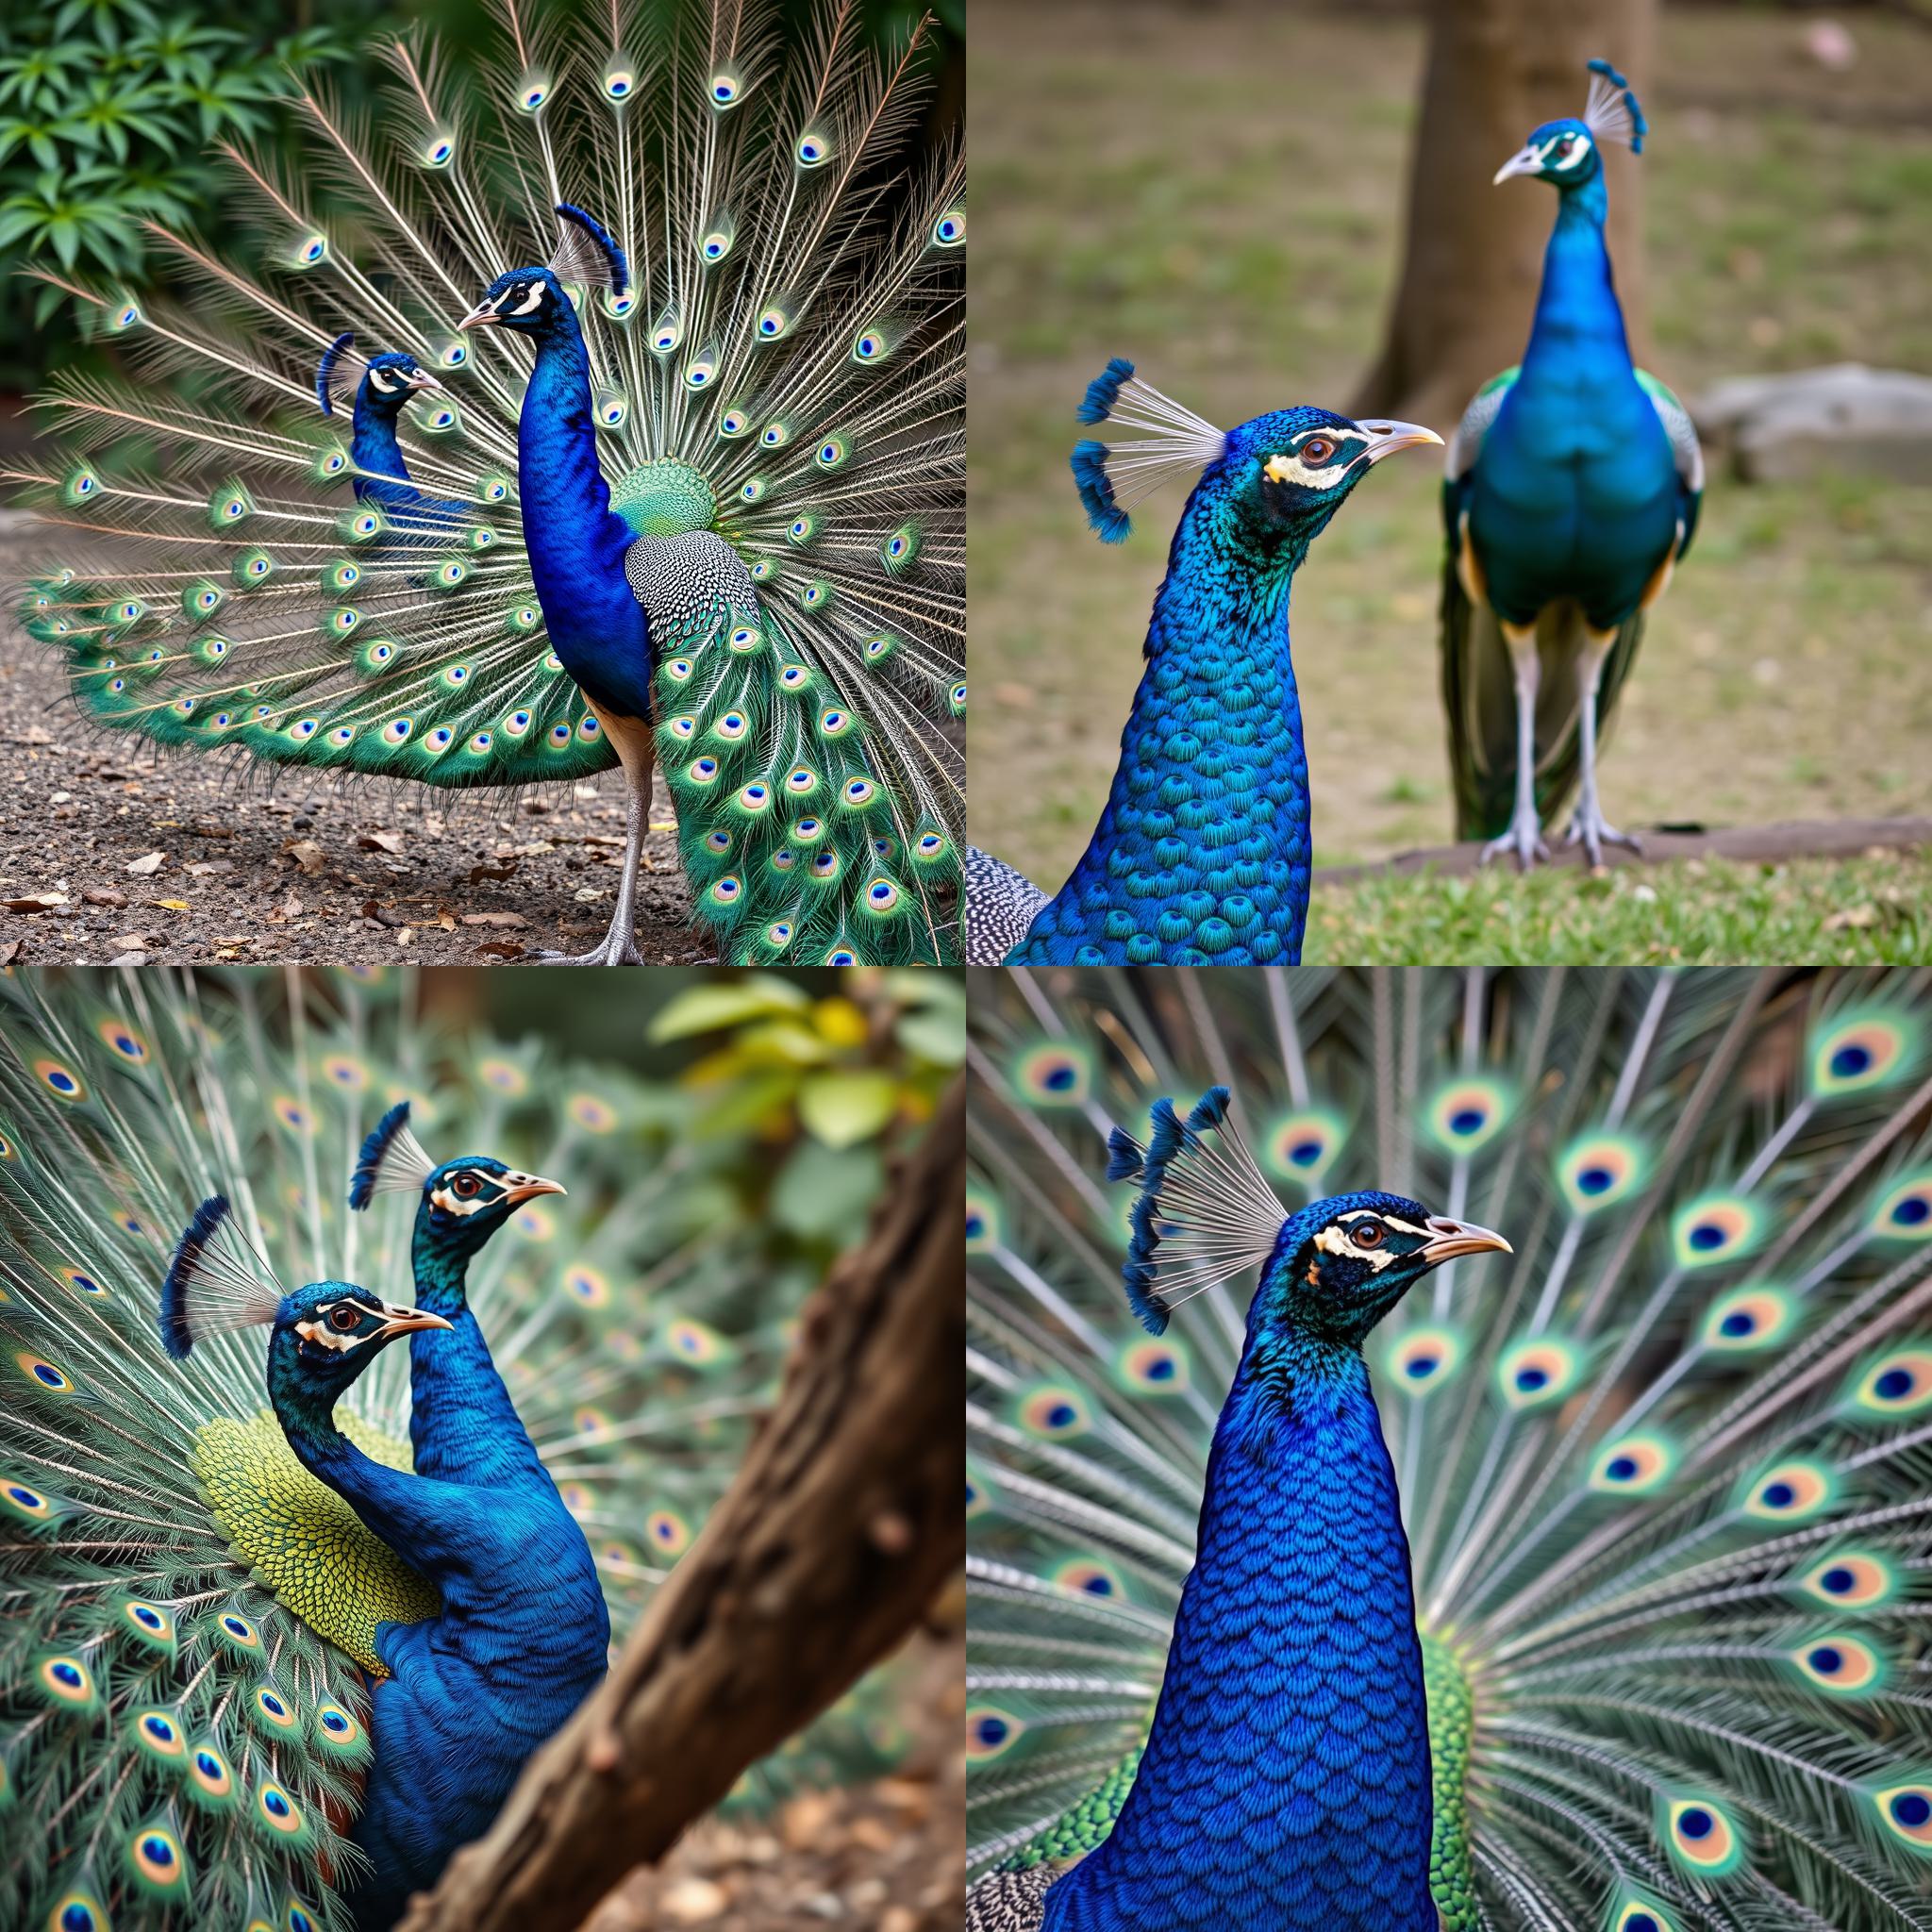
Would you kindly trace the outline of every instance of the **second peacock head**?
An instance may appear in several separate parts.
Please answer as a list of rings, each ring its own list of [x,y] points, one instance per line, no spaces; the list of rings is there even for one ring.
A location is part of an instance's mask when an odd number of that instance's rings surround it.
[[[1463,1257],[1511,1250],[1503,1236],[1474,1224],[1433,1214],[1417,1200],[1376,1190],[1321,1199],[1290,1215],[1229,1120],[1229,1090],[1211,1088],[1185,1117],[1166,1098],[1154,1104],[1146,1146],[1116,1128],[1110,1141],[1109,1179],[1139,1181],[1124,1277],[1132,1309],[1151,1333],[1162,1333],[1174,1307],[1254,1267],[1262,1271],[1249,1323],[1251,1334],[1290,1331],[1355,1350],[1415,1282],[1439,1266]]]
[[[1594,59],[1588,63],[1591,78],[1589,94],[1582,115],[1545,122],[1532,132],[1522,148],[1499,168],[1492,179],[1496,185],[1517,177],[1541,178],[1566,192],[1581,189],[1602,174],[1601,147],[1605,143],[1624,144],[1640,155],[1648,128],[1636,96],[1624,76],[1607,61]]]
[[[465,1156],[438,1164],[417,1141],[408,1124],[409,1102],[392,1106],[364,1141],[347,1196],[352,1208],[366,1209],[379,1192],[411,1192],[417,1198],[417,1242],[462,1258],[475,1253],[500,1229],[515,1208],[537,1196],[568,1192],[561,1183],[514,1168],[491,1156]]]

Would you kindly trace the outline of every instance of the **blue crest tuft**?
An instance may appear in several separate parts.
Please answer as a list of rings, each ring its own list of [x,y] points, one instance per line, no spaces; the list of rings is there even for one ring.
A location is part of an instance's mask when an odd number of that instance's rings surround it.
[[[407,1127],[410,1104],[406,1100],[392,1106],[365,1139],[358,1156],[348,1196],[349,1205],[355,1209],[366,1209],[375,1196],[379,1169],[397,1133]]]
[[[322,413],[332,416],[334,409],[331,389],[331,379],[340,358],[355,341],[354,331],[344,331],[334,340],[323,354],[316,375],[316,391]]]
[[[1111,1130],[1108,1141],[1109,1158],[1106,1177],[1110,1182],[1140,1178],[1143,1168],[1143,1149],[1123,1129],[1117,1126]]]
[[[1104,542],[1123,541],[1132,529],[1129,516],[1118,504],[1106,467],[1110,451],[1107,445],[1091,440],[1078,442],[1072,453],[1071,467],[1091,525]]]
[[[1135,375],[1134,365],[1126,359],[1117,357],[1110,359],[1101,375],[1090,382],[1082,402],[1076,409],[1076,420],[1091,425],[1107,420],[1118,398],[1122,386]]]
[[[630,275],[626,256],[611,233],[585,210],[574,205],[560,202],[555,205],[555,212],[586,236],[602,258],[608,275],[608,285],[615,293],[623,294],[630,289]]]
[[[161,1289],[159,1317],[160,1335],[166,1354],[177,1360],[187,1358],[194,1342],[187,1310],[191,1288],[199,1269],[207,1244],[214,1237],[230,1209],[227,1198],[215,1194],[198,1207],[177,1243]]]
[[[1641,154],[1648,126],[1637,97],[1626,77],[1606,59],[1592,58],[1587,62],[1588,71],[1598,79],[1592,82],[1591,100],[1585,112],[1585,123],[1607,138],[1626,140],[1632,154]],[[1604,117],[1599,111],[1599,96],[1621,97],[1622,112]]]

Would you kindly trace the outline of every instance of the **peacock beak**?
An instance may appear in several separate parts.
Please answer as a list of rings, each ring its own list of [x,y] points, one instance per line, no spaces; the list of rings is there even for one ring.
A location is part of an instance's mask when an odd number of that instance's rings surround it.
[[[1490,1252],[1513,1253],[1510,1243],[1500,1234],[1479,1225],[1444,1217],[1431,1217],[1426,1224],[1430,1238],[1421,1251],[1422,1259],[1430,1266],[1466,1256]]]
[[[385,1322],[381,1333],[384,1339],[396,1335],[419,1330],[453,1328],[453,1324],[443,1317],[420,1309],[383,1304]]]
[[[410,372],[407,378],[408,389],[443,393],[444,387],[439,380],[427,372],[419,368]]]
[[[1358,426],[1369,435],[1365,457],[1371,465],[1398,451],[1418,446],[1441,444],[1442,439],[1433,431],[1421,425],[1384,419],[1361,421]]]
[[[1492,177],[1492,185],[1498,185],[1514,176],[1534,175],[1541,171],[1542,159],[1541,150],[1533,144],[1526,144],[1501,167]]]
[[[512,1207],[539,1195],[552,1194],[561,1196],[567,1194],[567,1189],[560,1183],[537,1175],[515,1174],[505,1177],[505,1197]]]
[[[458,329],[468,329],[474,326],[486,325],[501,325],[502,318],[487,297],[468,314],[459,320],[457,325]]]

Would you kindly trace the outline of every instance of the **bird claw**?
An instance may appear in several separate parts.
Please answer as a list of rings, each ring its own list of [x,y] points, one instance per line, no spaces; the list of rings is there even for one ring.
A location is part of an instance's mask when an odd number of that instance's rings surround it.
[[[613,935],[598,946],[584,954],[571,955],[554,949],[538,949],[527,956],[531,962],[565,966],[595,966],[643,965],[648,963],[630,940]]]
[[[1603,848],[1606,843],[1624,846],[1640,856],[1643,848],[1641,840],[1635,835],[1624,832],[1611,825],[1603,818],[1600,809],[1589,809],[1579,805],[1562,839],[1566,847],[1581,843],[1592,868],[1604,865]]]
[[[1548,860],[1550,853],[1535,816],[1519,815],[1505,833],[1486,843],[1479,856],[1478,864],[1486,867],[1492,859],[1513,853],[1520,872],[1527,873],[1540,860]]]

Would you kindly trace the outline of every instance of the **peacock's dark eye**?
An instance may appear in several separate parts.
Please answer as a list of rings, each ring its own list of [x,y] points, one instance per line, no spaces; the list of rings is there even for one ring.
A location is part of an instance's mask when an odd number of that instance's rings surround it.
[[[1352,1224],[1347,1230],[1350,1241],[1358,1248],[1373,1249],[1380,1246],[1386,1238],[1388,1230],[1380,1221],[1370,1216]]]
[[[474,1174],[462,1173],[455,1176],[452,1181],[452,1189],[459,1197],[467,1198],[475,1197],[480,1191],[480,1182]]]
[[[361,1312],[352,1305],[344,1303],[336,1305],[330,1309],[326,1318],[330,1327],[340,1333],[353,1332],[359,1324]]]
[[[1317,436],[1303,443],[1300,454],[1306,463],[1315,465],[1325,463],[1334,453],[1336,444],[1325,437]]]
[[[1565,134],[1560,139],[1557,145],[1557,154],[1568,155],[1575,146],[1575,137],[1572,134]]]

